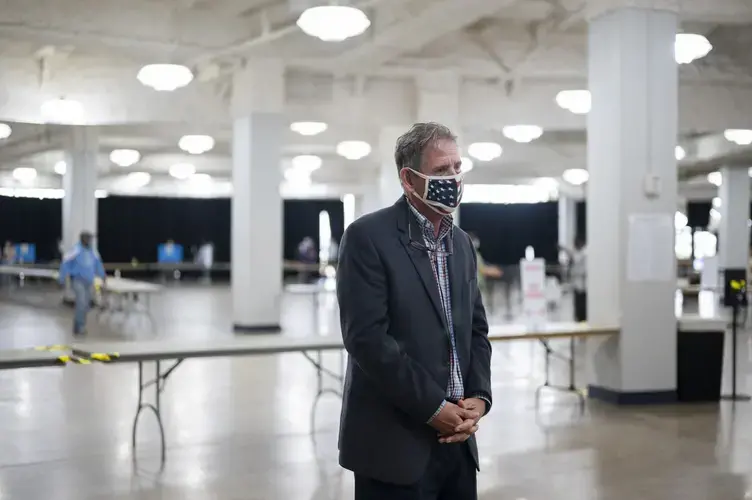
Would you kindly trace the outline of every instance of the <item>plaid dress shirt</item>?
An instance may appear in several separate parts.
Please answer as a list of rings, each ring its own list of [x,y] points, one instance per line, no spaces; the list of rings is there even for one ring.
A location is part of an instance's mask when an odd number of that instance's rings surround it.
[[[433,271],[438,287],[442,306],[449,332],[450,340],[450,376],[446,394],[449,401],[456,402],[464,398],[464,385],[458,356],[456,348],[454,328],[451,306],[451,289],[447,258],[447,239],[453,237],[453,220],[451,216],[442,217],[438,234],[436,236],[433,224],[414,207],[409,204],[411,210],[420,225],[424,240],[424,244],[428,249]],[[446,403],[444,401],[431,418],[429,422],[439,413]]]

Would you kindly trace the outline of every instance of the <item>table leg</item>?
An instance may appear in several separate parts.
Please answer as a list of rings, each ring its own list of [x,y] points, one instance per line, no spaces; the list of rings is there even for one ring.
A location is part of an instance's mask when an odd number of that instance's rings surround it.
[[[139,390],[137,410],[133,420],[132,431],[132,445],[133,461],[137,461],[137,432],[139,420],[141,413],[145,410],[150,410],[154,415],[157,421],[160,439],[160,449],[161,467],[164,467],[166,459],[166,445],[165,434],[161,414],[161,396],[167,379],[172,372],[182,363],[183,359],[178,359],[164,372],[161,371],[161,360],[155,360],[155,378],[145,381],[144,370],[145,361],[138,361],[138,370]],[[149,387],[153,387],[153,402],[149,402],[145,401],[145,392]]]
[[[316,368],[317,384],[317,392],[311,409],[310,420],[310,430],[313,435],[315,428],[315,418],[317,405],[322,396],[327,394],[331,394],[342,399],[342,389],[324,388],[324,375],[328,375],[342,384],[343,376],[330,370],[323,366],[323,360],[322,351],[316,351],[316,359],[309,352],[302,352],[303,356]]]

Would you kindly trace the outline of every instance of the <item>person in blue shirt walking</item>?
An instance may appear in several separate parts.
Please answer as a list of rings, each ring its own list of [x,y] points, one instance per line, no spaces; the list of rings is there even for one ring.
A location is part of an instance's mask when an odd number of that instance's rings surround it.
[[[95,278],[100,277],[103,281],[107,279],[100,255],[91,247],[92,235],[89,231],[83,231],[80,236],[80,240],[69,253],[63,256],[59,274],[60,282],[63,286],[69,277],[75,297],[75,311],[73,331],[74,335],[81,335],[85,333],[87,316],[90,309]]]

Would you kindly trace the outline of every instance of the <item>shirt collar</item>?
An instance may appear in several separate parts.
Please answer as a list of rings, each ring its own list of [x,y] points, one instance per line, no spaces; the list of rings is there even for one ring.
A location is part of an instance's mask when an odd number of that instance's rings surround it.
[[[408,197],[405,197],[411,211],[424,231],[428,229],[431,235],[435,235],[433,224],[416,208]],[[451,215],[447,214],[442,217],[438,236],[435,237],[436,241],[440,241],[448,235],[452,236],[453,234],[454,223]]]

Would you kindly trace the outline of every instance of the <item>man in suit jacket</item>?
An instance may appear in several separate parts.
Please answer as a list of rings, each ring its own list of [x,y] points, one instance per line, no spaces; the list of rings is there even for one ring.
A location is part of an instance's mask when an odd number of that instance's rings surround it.
[[[436,123],[417,123],[396,142],[395,157],[398,175],[405,193],[394,205],[362,217],[348,226],[341,243],[337,282],[337,291],[344,344],[349,354],[340,427],[340,464],[355,473],[355,500],[475,500],[478,453],[474,435],[480,418],[488,412],[492,400],[490,378],[491,347],[487,337],[488,326],[478,286],[475,251],[467,234],[453,224],[452,215],[462,196],[461,160],[455,138],[448,128]]]

